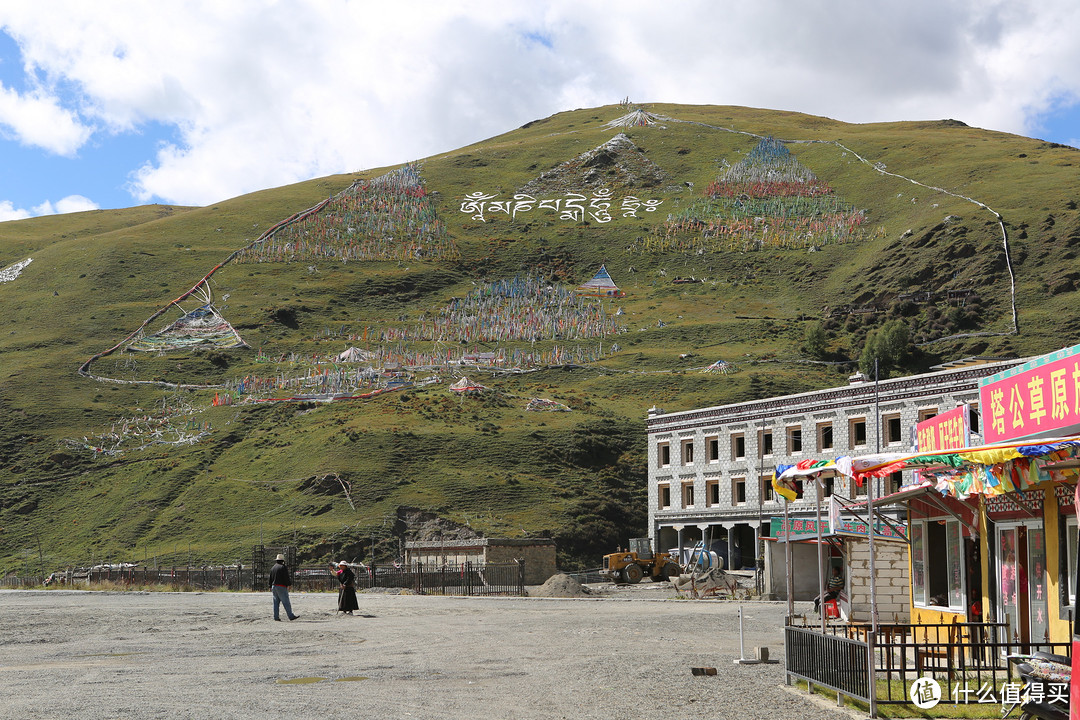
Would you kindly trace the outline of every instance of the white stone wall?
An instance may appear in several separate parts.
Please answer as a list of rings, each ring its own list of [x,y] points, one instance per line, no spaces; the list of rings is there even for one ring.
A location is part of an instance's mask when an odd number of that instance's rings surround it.
[[[877,600],[878,621],[885,623],[909,623],[911,614],[908,548],[907,543],[875,539],[875,557],[874,562],[875,592]],[[847,590],[850,606],[850,621],[871,621],[870,564],[869,540],[861,539],[846,541]]]

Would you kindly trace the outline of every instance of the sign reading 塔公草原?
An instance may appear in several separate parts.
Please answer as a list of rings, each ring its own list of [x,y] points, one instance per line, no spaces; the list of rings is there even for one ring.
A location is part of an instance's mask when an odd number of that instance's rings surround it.
[[[981,428],[986,444],[1039,436],[1046,437],[1069,434],[1080,426],[1080,345],[1066,348],[980,380],[980,400]]]

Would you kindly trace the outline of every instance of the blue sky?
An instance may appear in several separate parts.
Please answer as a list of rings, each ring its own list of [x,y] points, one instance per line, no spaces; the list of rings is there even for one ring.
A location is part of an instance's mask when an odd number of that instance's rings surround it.
[[[51,213],[155,203],[204,205],[241,194],[319,176],[402,163],[483,139],[560,111],[630,100],[752,106],[802,112],[855,123],[953,118],[972,125],[1080,147],[1080,5],[1073,0],[913,0],[901,6],[852,0],[786,0],[599,3],[590,0],[508,3],[499,0],[384,2],[361,0],[177,0],[162,2],[56,0],[48,3],[3,3],[0,9],[0,221]]]

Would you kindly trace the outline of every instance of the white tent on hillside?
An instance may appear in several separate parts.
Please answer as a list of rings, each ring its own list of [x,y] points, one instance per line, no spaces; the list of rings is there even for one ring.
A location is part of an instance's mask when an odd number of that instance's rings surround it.
[[[591,280],[577,287],[575,291],[577,295],[595,297],[624,297],[625,293],[621,291],[614,282],[606,269],[606,265],[602,265],[600,269]]]
[[[350,347],[337,356],[336,360],[339,362],[366,362],[369,358],[368,353],[355,347]]]

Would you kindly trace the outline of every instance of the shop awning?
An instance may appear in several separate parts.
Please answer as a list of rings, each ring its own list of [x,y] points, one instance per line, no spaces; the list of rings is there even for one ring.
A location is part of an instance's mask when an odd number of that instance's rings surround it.
[[[829,542],[846,539],[866,539],[868,534],[841,530],[843,531],[825,533],[821,535],[821,540]],[[818,538],[817,533],[802,533],[782,536],[774,538],[765,538],[774,540],[781,543],[788,542],[817,542]],[[900,543],[908,542],[903,538],[883,534],[874,532],[874,541],[881,540]]]
[[[920,453],[882,453],[853,457],[841,457],[834,460],[808,460],[779,472],[774,479],[774,487],[788,498],[791,482],[826,471],[853,478],[861,485],[868,477],[882,477],[904,469],[917,469],[926,482],[940,493],[962,500],[973,494],[998,495],[1024,490],[1047,480],[1075,480],[1078,470],[1068,461],[1080,458],[1080,436],[1033,441],[1021,441]]]

